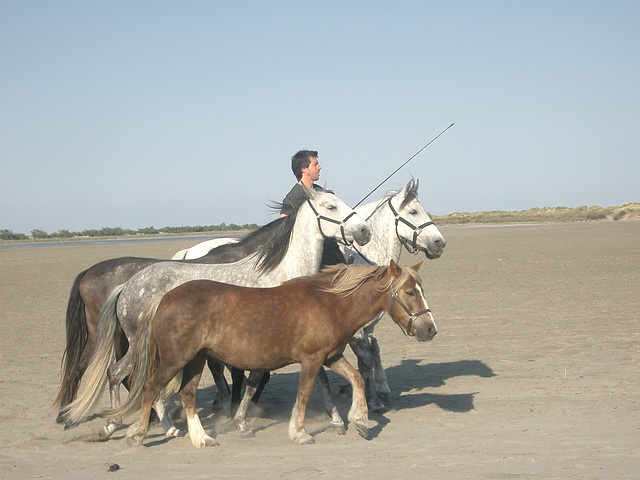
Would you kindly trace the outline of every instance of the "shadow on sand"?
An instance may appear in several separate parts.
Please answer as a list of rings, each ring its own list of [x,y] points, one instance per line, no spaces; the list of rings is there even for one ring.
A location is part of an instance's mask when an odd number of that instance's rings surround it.
[[[463,360],[452,362],[422,364],[419,359],[405,359],[400,364],[386,369],[389,385],[392,392],[387,407],[387,411],[396,411],[422,407],[433,403],[445,411],[464,413],[474,410],[474,398],[477,392],[451,394],[427,392],[421,390],[443,387],[451,377],[472,376],[487,378],[496,376],[493,370],[484,362],[477,360]],[[275,373],[265,389],[258,405],[250,410],[249,417],[262,419],[251,426],[257,432],[274,423],[288,422],[295,399],[300,373]],[[351,387],[344,378],[328,370],[334,399],[342,416],[346,419],[351,402]],[[208,417],[207,423],[211,422],[211,407],[217,387],[211,385],[198,391],[198,407],[202,409],[200,415],[203,420]],[[317,385],[308,406],[307,415],[324,419],[324,412]],[[370,412],[370,417],[373,421],[369,439],[377,437],[389,421],[383,414]],[[235,427],[228,417],[224,421],[219,417],[225,413],[214,414],[225,426],[218,424],[219,430],[232,431]],[[162,442],[165,439],[155,439],[151,441]]]

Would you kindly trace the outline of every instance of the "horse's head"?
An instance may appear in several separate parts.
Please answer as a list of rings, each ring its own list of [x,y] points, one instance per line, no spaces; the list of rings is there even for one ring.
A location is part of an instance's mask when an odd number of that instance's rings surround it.
[[[419,342],[430,341],[437,333],[437,326],[428,305],[421,286],[421,280],[417,273],[422,262],[410,268],[398,266],[392,259],[388,270],[394,278],[392,285],[392,295],[391,304],[388,312],[391,317],[403,330],[409,336],[415,336]]]
[[[351,208],[331,192],[327,191],[316,191],[310,188],[304,187],[308,197],[308,204],[315,215],[317,219],[319,229],[323,236],[327,238],[333,238],[346,245],[351,245],[354,241],[360,245],[365,245],[371,240],[372,232],[371,226],[363,219]]]
[[[442,234],[430,218],[428,213],[418,200],[418,191],[419,181],[410,180],[402,191],[388,198],[388,204],[395,218],[396,233],[399,239],[411,253],[417,253],[422,250],[429,259],[436,259],[442,255],[446,242]]]

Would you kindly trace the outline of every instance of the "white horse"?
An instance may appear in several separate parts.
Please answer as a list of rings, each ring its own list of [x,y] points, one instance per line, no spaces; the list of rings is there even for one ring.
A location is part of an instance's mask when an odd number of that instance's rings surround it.
[[[355,211],[370,223],[375,233],[371,242],[367,245],[346,247],[344,253],[351,263],[378,265],[388,265],[391,260],[398,262],[404,245],[407,251],[415,255],[423,252],[428,259],[436,259],[441,256],[446,245],[446,241],[426,210],[418,200],[419,181],[410,180],[402,190],[388,194],[383,199],[357,207]],[[373,334],[374,329],[384,314],[380,314],[356,333],[349,344],[358,358],[358,367],[365,381],[367,400],[370,410],[380,412],[385,410],[390,392],[385,371],[382,365],[379,345]]]
[[[242,286],[269,287],[278,285],[287,279],[314,274],[319,270],[325,238],[332,238],[346,245],[357,243],[362,246],[371,240],[371,226],[332,193],[306,189],[308,200],[299,207],[297,211],[287,217],[270,240],[255,253],[237,262],[226,264],[188,264],[176,262],[164,262],[154,264],[137,273],[128,282],[114,290],[100,313],[96,348],[89,367],[85,388],[80,396],[61,411],[61,416],[68,427],[85,420],[96,408],[108,379],[110,389],[112,410],[120,405],[119,387],[121,382],[129,375],[131,367],[131,347],[120,361],[115,361],[115,338],[120,324],[131,346],[136,340],[137,328],[146,308],[155,298],[188,281],[198,279],[209,279]],[[175,435],[179,433],[164,410],[163,402],[160,398],[154,405],[167,435]],[[332,418],[332,425],[344,431],[344,424],[331,398],[325,398],[328,413]],[[104,427],[103,438],[108,438],[121,423],[121,419],[113,418]]]
[[[343,246],[345,258],[349,258],[350,263],[378,265],[388,265],[391,260],[399,261],[403,246],[412,254],[423,252],[428,259],[435,259],[440,257],[446,244],[444,237],[434,224],[425,208],[418,201],[419,181],[410,180],[403,189],[387,194],[380,200],[359,206],[354,210],[371,224],[374,234],[370,242],[361,247]],[[382,314],[358,331],[349,344],[358,358],[358,367],[365,381],[368,405],[370,410],[379,412],[384,410],[390,391],[381,359],[379,345],[373,334],[375,326],[380,320]],[[206,255],[209,251],[207,242],[202,242],[186,250],[191,255]]]
[[[226,237],[224,238],[215,238],[201,242],[192,247],[178,251],[172,256],[171,260],[184,260],[201,258],[214,249],[227,244],[236,243],[240,240],[237,238],[230,238]]]

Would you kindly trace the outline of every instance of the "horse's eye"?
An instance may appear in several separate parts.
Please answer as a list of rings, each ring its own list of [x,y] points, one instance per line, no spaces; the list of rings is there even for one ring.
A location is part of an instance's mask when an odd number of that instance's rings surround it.
[[[418,213],[416,209],[412,209],[409,213],[411,215],[417,215]]]
[[[414,297],[415,295],[415,291],[413,290],[409,290],[405,291],[405,293],[407,296]]]
[[[330,211],[337,210],[337,207],[334,205],[330,205],[326,208]]]

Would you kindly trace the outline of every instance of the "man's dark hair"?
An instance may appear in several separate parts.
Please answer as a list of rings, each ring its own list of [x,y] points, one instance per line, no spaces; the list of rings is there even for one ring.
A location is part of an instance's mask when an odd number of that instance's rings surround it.
[[[297,180],[300,181],[302,177],[302,168],[307,168],[309,165],[312,157],[318,158],[318,152],[309,150],[299,150],[295,155],[291,157],[291,167],[294,174]]]

